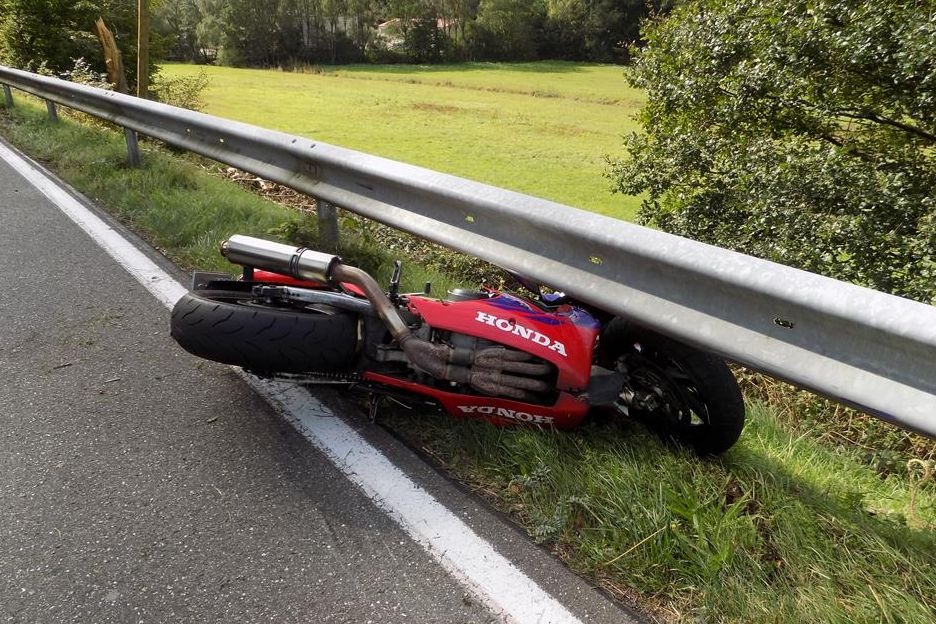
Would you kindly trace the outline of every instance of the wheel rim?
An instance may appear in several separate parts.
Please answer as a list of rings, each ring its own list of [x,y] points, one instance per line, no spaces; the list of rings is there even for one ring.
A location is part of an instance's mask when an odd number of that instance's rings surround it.
[[[635,345],[636,352],[618,358],[616,369],[628,375],[629,382],[615,405],[619,412],[640,417],[651,426],[679,435],[708,426],[710,422],[709,408],[701,399],[695,383],[676,362],[655,353],[642,353],[639,345]]]

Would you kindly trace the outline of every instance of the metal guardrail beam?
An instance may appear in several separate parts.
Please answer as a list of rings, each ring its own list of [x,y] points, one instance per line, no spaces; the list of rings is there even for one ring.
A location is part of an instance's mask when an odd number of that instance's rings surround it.
[[[477,257],[559,288],[572,296],[748,366],[854,406],[907,428],[936,438],[936,308],[522,194],[311,140],[0,66],[0,82],[282,184],[345,209]]]

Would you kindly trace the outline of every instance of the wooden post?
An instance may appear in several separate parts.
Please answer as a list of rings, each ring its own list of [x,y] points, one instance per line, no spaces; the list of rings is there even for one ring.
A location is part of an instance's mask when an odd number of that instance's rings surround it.
[[[52,122],[58,122],[58,118],[56,106],[55,102],[50,100],[46,100],[46,104],[47,110],[49,117]]]
[[[12,95],[11,89],[9,85],[3,84],[4,104],[5,108],[13,108],[14,105]]]
[[[137,89],[136,93],[138,98],[148,99],[149,81],[149,50],[150,28],[149,0],[137,0],[138,20],[138,38],[137,42],[138,46],[137,67]]]

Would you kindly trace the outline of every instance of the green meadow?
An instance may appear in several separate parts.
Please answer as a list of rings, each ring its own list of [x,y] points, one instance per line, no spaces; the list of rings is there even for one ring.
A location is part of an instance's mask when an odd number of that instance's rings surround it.
[[[604,175],[605,157],[622,155],[622,136],[635,128],[633,117],[643,101],[643,94],[627,85],[622,67],[553,62],[530,64],[466,64],[454,66],[352,66],[291,72],[168,64],[161,67],[162,75],[169,78],[208,73],[209,83],[203,97],[206,113],[314,139],[468,178],[619,218],[632,219],[640,201],[636,198],[611,194]]]

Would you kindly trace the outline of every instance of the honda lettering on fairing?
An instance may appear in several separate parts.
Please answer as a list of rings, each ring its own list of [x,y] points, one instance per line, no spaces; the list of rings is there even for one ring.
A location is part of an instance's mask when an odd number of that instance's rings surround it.
[[[551,339],[547,336],[534,330],[507,319],[499,318],[493,315],[484,312],[478,311],[475,320],[481,322],[505,332],[524,338],[558,353],[564,357],[568,356],[567,355],[565,346],[562,342]]]
[[[457,407],[462,413],[469,414],[481,414],[490,416],[501,417],[527,423],[550,425],[554,424],[555,420],[553,417],[536,414],[507,408],[488,405],[458,405]]]

